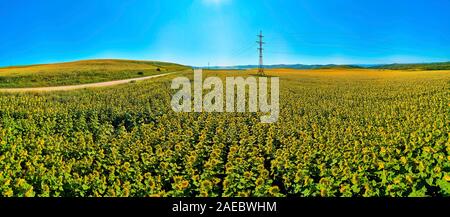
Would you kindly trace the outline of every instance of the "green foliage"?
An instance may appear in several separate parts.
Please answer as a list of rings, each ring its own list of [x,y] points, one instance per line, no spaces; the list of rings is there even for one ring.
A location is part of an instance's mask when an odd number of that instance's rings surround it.
[[[449,105],[449,73],[427,72],[420,74],[366,75],[361,72],[346,76],[321,75],[317,72],[281,74],[281,112],[279,122],[272,124],[262,124],[259,120],[261,114],[247,113],[174,113],[170,106],[171,93],[170,82],[173,76],[107,88],[56,93],[0,94],[0,196],[37,196],[42,197],[75,196],[85,197],[90,196],[228,196],[344,196],[448,196],[450,176]],[[245,75],[246,71],[225,73],[209,72],[209,75],[229,76]]]

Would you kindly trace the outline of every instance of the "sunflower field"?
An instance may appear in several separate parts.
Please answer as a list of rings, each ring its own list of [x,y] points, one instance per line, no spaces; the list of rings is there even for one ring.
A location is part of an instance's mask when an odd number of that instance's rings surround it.
[[[280,116],[278,122],[271,124],[260,123],[259,113],[174,113],[169,102],[174,91],[170,89],[171,81],[176,75],[112,87],[64,92],[42,93],[0,93],[0,195],[6,197],[143,197],[151,196],[172,197],[279,197],[288,196],[311,197],[356,197],[450,196],[450,71],[340,70],[275,70],[269,70],[268,74],[280,77]],[[207,71],[203,76],[251,76],[254,71]],[[182,75],[192,77],[192,72]]]

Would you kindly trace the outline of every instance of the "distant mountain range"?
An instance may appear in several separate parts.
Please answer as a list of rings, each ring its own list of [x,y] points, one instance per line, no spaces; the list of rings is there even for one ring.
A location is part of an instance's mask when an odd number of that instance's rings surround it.
[[[275,65],[264,65],[264,68],[270,69],[277,68],[281,68],[302,69],[317,69],[336,68],[362,68],[362,67],[354,65],[337,65],[333,64],[323,65],[314,65],[294,64],[277,64]],[[201,67],[204,69],[208,69],[206,68],[213,69],[252,69],[260,67],[257,65],[238,65],[236,66],[219,66]]]
[[[303,69],[335,69],[339,68],[344,69],[354,69],[358,68],[377,69],[405,70],[450,70],[450,62],[438,62],[436,63],[423,63],[401,64],[396,63],[394,64],[369,64],[347,65],[338,65],[334,64],[320,65],[290,64],[265,65],[264,68],[270,69],[277,68]],[[229,70],[236,69],[240,70],[247,69],[251,69],[258,68],[258,65],[239,65],[235,66],[219,66],[201,67],[204,69],[231,69]]]
[[[424,63],[404,64],[394,64],[380,65],[369,67],[370,68],[383,69],[402,70],[449,70],[450,68],[450,62],[438,62],[434,63]]]

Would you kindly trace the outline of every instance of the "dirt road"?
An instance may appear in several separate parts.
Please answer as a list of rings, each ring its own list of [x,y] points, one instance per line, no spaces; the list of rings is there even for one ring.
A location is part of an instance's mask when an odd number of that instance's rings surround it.
[[[172,74],[178,73],[178,71],[169,73],[155,75],[137,78],[127,79],[123,80],[119,80],[104,82],[94,83],[75,85],[62,86],[44,87],[22,88],[3,88],[5,89],[0,88],[0,92],[12,92],[10,93],[17,92],[40,92],[61,91],[66,91],[80,89],[98,87],[103,87],[112,86],[116,85],[129,83],[133,81],[137,81],[150,79],[165,76]]]

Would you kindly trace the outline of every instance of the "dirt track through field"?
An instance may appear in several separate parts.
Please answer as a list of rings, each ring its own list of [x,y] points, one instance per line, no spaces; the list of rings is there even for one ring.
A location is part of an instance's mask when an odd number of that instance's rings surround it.
[[[150,79],[169,75],[177,73],[182,71],[176,71],[178,72],[174,72],[168,73],[155,75],[137,78],[126,79],[124,80],[119,80],[104,82],[94,83],[84,84],[74,85],[62,86],[44,87],[22,88],[3,88],[5,89],[0,88],[0,92],[12,92],[10,93],[17,92],[40,92],[61,91],[65,91],[81,89],[87,88],[102,87],[112,86],[116,85],[129,83],[134,81],[138,81]]]

